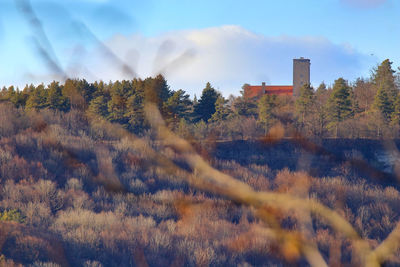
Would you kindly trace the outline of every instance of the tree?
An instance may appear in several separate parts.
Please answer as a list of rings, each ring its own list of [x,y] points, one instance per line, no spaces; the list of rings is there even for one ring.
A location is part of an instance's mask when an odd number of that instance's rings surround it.
[[[327,90],[317,90],[314,97],[314,102],[311,109],[309,121],[310,123],[310,129],[312,134],[317,137],[324,137],[327,130],[326,127],[328,123],[327,114],[327,110],[326,106],[327,100],[329,96],[329,91]]]
[[[18,86],[16,90],[14,87],[15,86],[11,86],[7,89],[3,88],[3,90],[1,96],[1,100],[11,101],[10,102],[15,105],[14,106],[18,108],[18,107],[25,106],[28,96],[27,94],[21,92],[18,88]],[[24,87],[27,88],[28,86]]]
[[[236,115],[248,117],[256,116],[258,111],[257,110],[257,106],[256,102],[248,98],[244,97],[237,97],[234,102],[233,104],[233,108]]]
[[[53,81],[48,87],[48,93],[47,97],[46,106],[51,109],[55,109],[63,111],[68,111],[70,108],[70,104],[68,98],[64,97],[62,93],[62,88],[59,84],[59,82]]]
[[[164,103],[163,110],[165,110],[166,118],[165,118],[168,123],[173,123],[174,127],[179,122],[181,118],[188,119],[189,115],[190,115],[189,111],[191,107],[192,103],[189,98],[189,95],[183,90],[181,89],[173,93],[172,96],[168,98],[168,100]]]
[[[220,95],[217,100],[215,104],[215,112],[212,116],[209,121],[215,122],[219,122],[225,120],[228,116],[230,112],[228,107],[226,106],[227,102],[227,101],[224,97]]]
[[[317,89],[318,94],[319,93],[323,93],[327,91],[327,88],[325,83],[323,82],[321,82],[321,83]]]
[[[127,100],[124,94],[123,86],[122,86],[121,82],[117,81],[112,85],[110,92],[111,99],[109,100],[108,105],[108,119],[112,122],[116,122],[122,124],[126,124],[127,120],[125,114],[127,111],[126,102]]]
[[[62,94],[68,98],[72,108],[80,109],[84,109],[86,104],[85,99],[79,91],[77,85],[78,81],[76,80],[67,79],[62,89]]]
[[[342,78],[338,78],[340,79],[335,80],[334,86],[327,103],[329,122],[330,120],[329,126],[335,128],[335,137],[339,136],[338,135],[338,124],[342,121],[352,116],[353,114],[352,105],[353,107],[351,96],[351,89],[348,84],[347,81]]]
[[[266,134],[268,130],[272,125],[275,119],[273,112],[273,111],[277,104],[276,102],[277,98],[276,95],[271,95],[265,94],[267,95],[262,96],[258,103],[258,120]]]
[[[32,84],[28,85],[30,86],[26,85],[24,88],[22,92],[20,92],[19,101],[18,106],[22,106],[25,107],[27,103],[27,101],[30,95],[34,92],[35,88],[36,87]]]
[[[85,99],[85,103],[89,103],[95,96],[96,91],[97,89],[95,86],[96,82],[95,84],[89,83],[84,79],[80,80],[73,80],[73,82],[77,90],[81,96]],[[101,84],[104,82],[100,82]]]
[[[306,117],[311,111],[312,107],[314,103],[314,92],[312,87],[308,84],[304,84],[300,89],[300,93],[295,103],[296,111],[300,117],[300,119],[302,126],[304,126]]]
[[[362,79],[363,78],[358,78],[355,83],[354,86],[353,93],[354,91],[354,97],[355,99],[359,105],[360,112],[364,112],[369,110],[372,106],[374,102],[374,98],[376,94],[377,90],[377,89],[373,84],[373,83],[368,80]]]
[[[172,95],[172,93],[164,77],[161,74],[154,78],[148,78],[144,80],[145,103],[146,102],[150,102],[156,104],[159,109],[163,114],[162,106],[163,108],[163,103],[167,101],[170,96]]]
[[[48,91],[44,89],[44,85],[42,84],[40,84],[31,92],[28,98],[26,103],[26,107],[29,109],[38,109],[45,108],[47,105],[47,99]]]
[[[392,114],[394,110],[394,104],[390,100],[386,90],[385,90],[383,86],[381,86],[378,90],[374,100],[374,108],[376,108],[381,114],[385,122],[389,122]]]
[[[385,91],[388,97],[390,102],[393,104],[397,96],[398,92],[398,88],[396,86],[394,73],[396,72],[391,68],[392,62],[388,59],[386,59],[375,69],[372,75],[372,79],[373,83],[379,91],[380,88]]]
[[[394,110],[391,117],[391,120],[394,125],[400,125],[400,93],[397,97],[395,102],[394,103]]]
[[[141,133],[147,126],[146,125],[146,121],[144,111],[144,92],[141,90],[135,90],[135,91],[127,100],[127,111],[124,116],[128,119],[128,129],[133,132],[137,134]]]
[[[108,109],[107,102],[108,102],[106,97],[102,95],[101,95],[99,96],[98,96],[91,101],[89,105],[89,112],[94,115],[100,116],[104,118],[106,118],[108,115]]]
[[[194,113],[195,121],[199,121],[202,120],[205,122],[207,122],[215,112],[215,104],[220,94],[213,88],[209,82],[207,82],[206,87],[203,89],[202,94],[198,102],[194,107]]]

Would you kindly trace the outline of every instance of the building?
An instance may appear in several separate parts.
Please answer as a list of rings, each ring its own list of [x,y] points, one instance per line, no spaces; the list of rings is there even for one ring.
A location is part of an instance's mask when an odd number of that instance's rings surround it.
[[[293,59],[293,85],[266,85],[264,81],[261,85],[247,85],[244,89],[244,96],[250,98],[260,98],[263,94],[278,95],[299,96],[300,88],[305,84],[310,84],[310,59],[306,59],[302,57],[299,59]]]
[[[293,96],[299,96],[300,94],[300,88],[305,84],[310,84],[310,68],[311,62],[310,64],[310,59],[306,59],[302,57],[299,59],[293,59]]]

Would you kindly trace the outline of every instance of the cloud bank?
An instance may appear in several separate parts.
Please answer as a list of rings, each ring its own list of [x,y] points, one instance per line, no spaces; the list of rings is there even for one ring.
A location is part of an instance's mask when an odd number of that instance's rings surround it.
[[[270,37],[253,33],[239,26],[222,26],[204,29],[172,32],[156,37],[148,37],[138,34],[129,36],[117,35],[105,42],[106,46],[120,59],[126,62],[138,76],[143,78],[160,73],[164,74],[172,88],[176,90],[181,88],[192,94],[199,94],[208,80],[226,96],[230,94],[238,95],[241,87],[244,83],[259,84],[264,81],[270,84],[292,84],[292,59],[303,56],[311,59],[311,71],[312,81],[316,86],[320,81],[332,82],[340,76],[351,80],[363,75],[372,67],[376,59],[353,50],[349,45],[337,45],[322,37],[292,37],[288,36]],[[85,56],[79,57],[79,61],[88,63],[68,71],[71,76],[85,77],[91,80],[100,78],[105,81],[126,78],[130,79],[123,70],[121,65],[114,64],[115,60],[107,58],[108,54],[99,48],[90,50]]]

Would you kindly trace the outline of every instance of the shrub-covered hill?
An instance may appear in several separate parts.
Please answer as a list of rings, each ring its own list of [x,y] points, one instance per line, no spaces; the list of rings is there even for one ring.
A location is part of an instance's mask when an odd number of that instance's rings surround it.
[[[0,108],[1,129],[0,146],[0,265],[65,266],[145,266],[261,266],[308,265],[309,260],[302,251],[303,217],[296,216],[296,210],[288,213],[270,206],[259,208],[241,204],[245,200],[237,199],[233,201],[210,188],[196,189],[193,185],[200,178],[183,157],[178,147],[165,146],[152,129],[139,138],[130,133],[118,124],[114,124],[78,109],[63,112],[46,109],[26,111],[2,104]],[[394,187],[372,183],[339,165],[341,175],[314,177],[310,174],[305,163],[298,165],[301,158],[298,146],[286,141],[272,148],[262,146],[254,142],[216,143],[193,141],[195,148],[211,166],[256,190],[317,201],[334,211],[351,224],[361,238],[374,248],[394,229],[399,217],[400,192]],[[306,242],[313,242],[324,260],[330,264],[357,265],[352,241],[340,234],[319,216],[312,215]],[[400,264],[400,256],[397,252],[385,262],[394,265]],[[170,169],[166,159],[177,165],[179,169]],[[367,150],[360,149],[360,153],[368,159]],[[338,141],[337,152],[346,145]],[[334,151],[335,140],[327,147]],[[287,163],[278,166],[274,162]],[[298,155],[291,159],[293,152]]]

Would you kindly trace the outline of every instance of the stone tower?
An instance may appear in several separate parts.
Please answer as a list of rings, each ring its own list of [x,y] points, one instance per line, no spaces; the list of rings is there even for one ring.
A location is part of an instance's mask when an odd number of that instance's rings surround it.
[[[299,96],[300,92],[300,88],[305,84],[310,84],[310,68],[311,62],[310,64],[310,59],[306,59],[302,57],[299,59],[293,59],[293,96]]]

